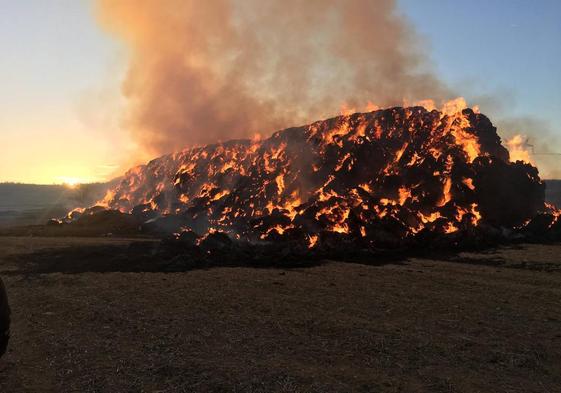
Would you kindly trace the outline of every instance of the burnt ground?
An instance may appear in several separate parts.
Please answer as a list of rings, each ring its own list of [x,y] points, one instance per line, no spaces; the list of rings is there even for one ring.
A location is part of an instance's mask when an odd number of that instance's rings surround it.
[[[355,263],[324,261],[310,267],[280,268],[218,267],[171,273],[156,272],[147,261],[125,260],[132,240],[118,239],[0,237],[0,274],[6,283],[13,312],[12,337],[7,355],[0,362],[0,392],[202,392],[219,391],[260,392],[416,392],[561,392],[561,245],[520,245],[479,253],[439,256],[432,259],[372,260]]]

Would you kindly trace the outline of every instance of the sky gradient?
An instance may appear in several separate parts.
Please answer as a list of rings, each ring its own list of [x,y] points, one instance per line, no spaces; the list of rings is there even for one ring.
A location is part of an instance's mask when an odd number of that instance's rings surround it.
[[[131,164],[129,157],[134,156],[136,145],[120,128],[119,115],[123,104],[119,89],[126,67],[126,51],[100,28],[95,19],[93,3],[89,0],[0,0],[0,46],[2,53],[0,64],[0,143],[3,148],[0,157],[0,181],[59,183],[67,181],[100,181],[115,176],[117,168]],[[554,0],[477,0],[468,2],[444,0],[398,0],[399,9],[411,22],[428,51],[436,74],[467,99],[470,104],[477,104],[497,124],[502,135],[526,131],[509,129],[508,118],[525,118],[540,126],[543,133],[531,137],[544,140],[549,148],[561,152],[561,73],[561,2]],[[549,156],[547,164],[551,167],[560,157]]]

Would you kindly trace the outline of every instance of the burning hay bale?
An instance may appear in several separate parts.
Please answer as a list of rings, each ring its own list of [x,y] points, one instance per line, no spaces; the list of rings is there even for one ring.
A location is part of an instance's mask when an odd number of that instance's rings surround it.
[[[277,132],[262,141],[240,140],[194,148],[159,158],[129,171],[120,184],[109,192],[101,204],[107,209],[125,213],[143,224],[144,230],[176,234],[180,240],[184,231],[201,235],[196,244],[206,251],[232,249],[231,241],[265,245],[288,244],[297,252],[319,251],[327,255],[338,250],[398,248],[420,243],[445,241],[466,242],[520,230],[540,213],[547,213],[550,221],[539,225],[547,231],[554,225],[560,212],[544,204],[545,187],[535,167],[521,161],[512,162],[489,118],[468,108],[443,112],[417,107],[388,109],[339,117]],[[102,215],[91,210],[77,221],[83,221],[87,215]]]

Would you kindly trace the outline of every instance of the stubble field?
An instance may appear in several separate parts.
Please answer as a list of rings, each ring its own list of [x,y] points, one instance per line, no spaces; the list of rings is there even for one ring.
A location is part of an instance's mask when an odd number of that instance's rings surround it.
[[[466,253],[433,259],[373,260],[358,264],[326,261],[311,267],[261,269],[242,267],[199,269],[176,273],[152,272],[140,265],[111,267],[112,254],[125,252],[134,240],[113,239],[0,237],[0,274],[6,283],[13,312],[12,337],[7,355],[0,362],[0,392],[200,392],[229,391],[252,392],[376,392],[556,392],[561,391],[561,245],[521,245],[475,254]]]

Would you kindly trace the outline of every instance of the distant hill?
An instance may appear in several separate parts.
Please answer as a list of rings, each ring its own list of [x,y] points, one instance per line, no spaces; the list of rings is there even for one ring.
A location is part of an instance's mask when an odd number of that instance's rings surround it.
[[[15,225],[43,224],[50,218],[62,216],[75,207],[91,205],[103,197],[106,191],[114,182],[107,183],[96,183],[79,185],[73,188],[62,185],[44,185],[9,183],[0,183],[0,227]]]

